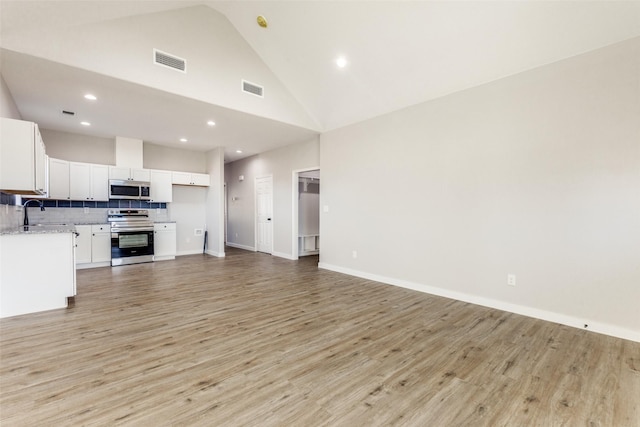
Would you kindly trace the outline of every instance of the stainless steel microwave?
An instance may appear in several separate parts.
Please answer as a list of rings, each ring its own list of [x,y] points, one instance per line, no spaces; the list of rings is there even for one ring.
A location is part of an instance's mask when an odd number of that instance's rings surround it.
[[[123,199],[146,200],[150,200],[150,183],[148,182],[121,180],[109,180],[109,199]]]

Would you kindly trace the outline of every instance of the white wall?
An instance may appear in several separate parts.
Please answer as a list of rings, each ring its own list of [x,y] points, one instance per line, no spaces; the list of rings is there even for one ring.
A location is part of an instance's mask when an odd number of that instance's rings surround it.
[[[322,203],[330,208],[321,214],[321,266],[340,271],[577,326],[640,341],[640,72],[640,38],[628,41],[321,135]],[[508,273],[517,274],[517,287],[506,286]]]
[[[1,73],[0,75],[0,117],[10,118],[15,119],[22,119],[21,115],[4,79]]]
[[[219,147],[206,153],[207,172],[210,176],[211,181],[206,193],[206,221],[208,233],[208,238],[207,253],[216,256],[225,257],[224,244],[224,173],[225,169],[224,160],[224,147]]]
[[[177,254],[182,255],[194,254],[203,252],[204,235],[195,235],[195,229],[199,229],[204,230],[206,221],[206,207],[205,203],[207,190],[205,187],[179,186],[173,186],[173,202],[168,204],[170,219],[176,222]]]
[[[8,194],[0,193],[0,228],[20,225],[22,217],[21,212],[16,211],[15,208],[11,206],[7,207],[3,205],[9,205],[14,203],[14,196]],[[0,117],[3,117],[15,119],[21,119],[20,113],[1,73],[0,74]]]
[[[310,117],[227,19],[224,15],[207,6],[200,5],[167,11],[66,27],[20,30],[15,28],[3,35],[2,46],[7,49],[110,76],[167,92],[295,125],[312,129],[319,127]],[[156,65],[152,61],[154,48],[186,60],[187,72],[183,73]],[[265,87],[265,98],[248,95],[241,91],[241,78]]]
[[[50,157],[70,161],[111,165],[115,165],[115,142],[113,138],[104,138],[46,129],[41,129],[41,134],[46,146],[46,152]]]
[[[203,152],[172,148],[144,142],[143,147],[143,167],[149,169],[154,169],[178,171],[190,172],[207,173],[206,160]]]
[[[251,250],[255,250],[255,194],[255,177],[273,175],[273,244],[274,255],[293,259],[292,228],[293,221],[292,214],[292,207],[294,194],[293,175],[293,170],[317,167],[319,163],[319,149],[318,140],[314,139],[267,152],[227,164],[225,168],[225,179],[227,184],[228,206],[227,243],[231,246],[239,247]],[[239,181],[239,175],[244,175],[244,181]]]

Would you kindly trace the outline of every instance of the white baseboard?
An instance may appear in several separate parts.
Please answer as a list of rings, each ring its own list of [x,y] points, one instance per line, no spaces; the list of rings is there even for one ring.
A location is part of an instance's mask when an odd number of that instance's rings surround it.
[[[320,262],[317,267],[324,269],[383,283],[443,297],[497,309],[542,320],[548,321],[607,335],[632,341],[640,342],[640,331],[633,330],[591,320],[535,308],[482,297],[478,296],[394,278],[387,277]]]
[[[203,253],[202,250],[190,250],[188,251],[181,251],[176,253],[176,256],[181,256],[190,255],[201,254]]]
[[[232,247],[245,250],[251,251],[255,252],[256,251],[255,247],[248,246],[234,243],[231,242],[227,242],[226,245]]]
[[[106,262],[88,263],[80,264],[76,264],[76,269],[78,270],[85,269],[111,266],[111,262],[109,261],[104,261]]]
[[[172,255],[162,256],[155,256],[154,254],[154,262],[157,261],[174,260],[175,258],[176,257]]]
[[[298,258],[294,258],[291,254],[277,252],[273,252],[272,255],[275,256],[291,260],[295,260]]]
[[[218,252],[210,250],[208,250],[207,249],[206,254],[221,258],[225,257],[225,252]]]

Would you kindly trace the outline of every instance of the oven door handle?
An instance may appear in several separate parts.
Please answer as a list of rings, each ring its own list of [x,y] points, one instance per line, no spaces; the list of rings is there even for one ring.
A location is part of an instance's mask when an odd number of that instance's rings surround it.
[[[154,231],[154,229],[153,228],[145,227],[126,227],[128,228],[122,227],[112,227],[111,230],[112,233],[127,232],[131,232],[142,231],[146,232],[150,231]]]

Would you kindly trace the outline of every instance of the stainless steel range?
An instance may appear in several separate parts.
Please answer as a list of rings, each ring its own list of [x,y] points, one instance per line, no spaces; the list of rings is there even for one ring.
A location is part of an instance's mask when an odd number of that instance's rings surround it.
[[[112,256],[111,265],[114,266],[129,264],[148,262],[152,262],[154,254],[154,239],[153,223],[149,218],[149,210],[113,209],[108,210],[108,220],[110,224],[111,234],[111,252]]]

